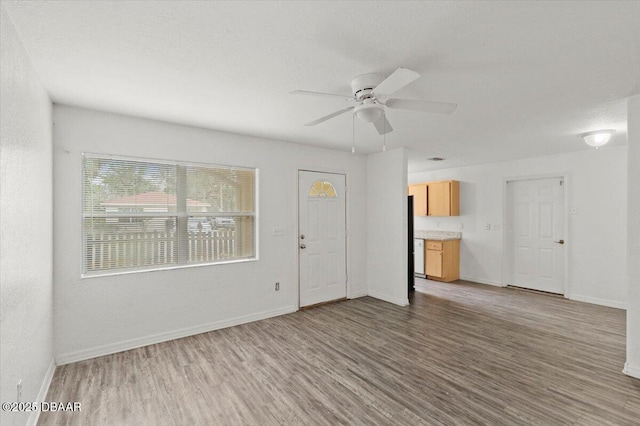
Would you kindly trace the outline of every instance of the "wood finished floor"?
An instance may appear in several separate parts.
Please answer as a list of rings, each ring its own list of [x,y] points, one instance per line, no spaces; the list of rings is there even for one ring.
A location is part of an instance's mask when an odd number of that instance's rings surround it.
[[[640,425],[640,381],[621,374],[625,358],[625,311],[572,301],[556,297],[459,281],[455,283],[428,282],[428,294],[416,293],[411,307],[400,307],[368,297],[347,301],[64,366],[57,368],[46,401],[81,401],[81,413],[42,413],[38,425],[337,425],[471,425],[629,425]]]

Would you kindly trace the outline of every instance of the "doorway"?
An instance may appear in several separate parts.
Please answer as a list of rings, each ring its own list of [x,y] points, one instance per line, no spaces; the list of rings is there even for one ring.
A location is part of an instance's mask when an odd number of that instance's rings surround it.
[[[560,177],[507,181],[507,224],[505,249],[507,254],[507,284],[512,286],[565,295],[564,264],[565,260],[564,231],[564,179]]]
[[[338,174],[299,170],[298,224],[299,236],[298,246],[299,256],[299,306],[303,307],[345,298],[346,294],[346,180],[345,174]]]

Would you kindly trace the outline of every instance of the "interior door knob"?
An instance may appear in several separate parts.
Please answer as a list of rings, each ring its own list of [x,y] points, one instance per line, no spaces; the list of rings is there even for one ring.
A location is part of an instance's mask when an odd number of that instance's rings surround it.
[[[560,244],[564,244],[564,241],[565,240],[561,239],[557,241],[553,241],[556,243]]]
[[[305,249],[306,247],[306,245],[304,244],[300,244],[300,249]]]

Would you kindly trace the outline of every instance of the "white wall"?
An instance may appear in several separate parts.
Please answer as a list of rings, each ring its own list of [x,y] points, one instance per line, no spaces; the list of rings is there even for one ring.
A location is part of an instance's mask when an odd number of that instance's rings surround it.
[[[628,124],[628,278],[627,338],[627,360],[625,366],[625,373],[640,379],[640,94],[628,100],[628,112],[627,116]]]
[[[408,281],[407,190],[407,153],[404,147],[390,151],[372,154],[367,157],[367,265],[368,295],[399,305],[408,305]]]
[[[426,217],[415,218],[415,229],[436,229],[462,232],[461,251],[461,279],[502,286],[503,226],[503,195],[505,178],[548,174],[567,175],[565,190],[569,208],[578,208],[577,214],[568,216],[568,227],[565,234],[568,268],[568,298],[622,308],[626,307],[627,296],[626,277],[626,204],[627,198],[626,169],[627,147],[608,147],[558,155],[495,163],[430,172],[414,173],[409,176],[410,183],[449,179],[461,180],[461,215],[457,217],[430,218]],[[491,231],[484,230],[484,224],[491,224]]]
[[[15,403],[17,396],[17,381],[22,379],[23,392],[22,401],[36,401],[43,398],[54,369],[52,347],[53,332],[52,323],[52,204],[51,103],[36,74],[4,7],[0,6],[1,59],[0,118],[1,123],[0,144],[0,273],[1,303],[1,401]],[[24,425],[29,419],[29,412],[3,412],[0,417],[1,425]],[[29,422],[35,422],[35,414]]]
[[[64,363],[231,325],[294,311],[298,307],[297,236],[297,169],[343,172],[347,173],[348,195],[348,296],[353,297],[365,295],[366,205],[366,158],[359,155],[112,114],[54,104],[54,308],[56,361]],[[259,261],[81,279],[81,152],[104,153],[128,156],[256,167],[259,171]],[[272,236],[273,227],[285,227],[285,236]],[[280,282],[280,291],[274,291],[275,281]]]

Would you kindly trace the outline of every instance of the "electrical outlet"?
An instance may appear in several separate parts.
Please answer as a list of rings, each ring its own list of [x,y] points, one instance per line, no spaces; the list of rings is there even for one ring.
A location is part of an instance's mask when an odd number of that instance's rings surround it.
[[[17,384],[17,403],[20,403],[22,399],[22,379],[20,379]]]
[[[278,282],[276,282],[275,285],[275,291],[279,291],[280,287],[280,283]]]
[[[491,229],[491,225],[488,223],[487,222],[484,226],[484,229],[488,231],[489,230]]]

